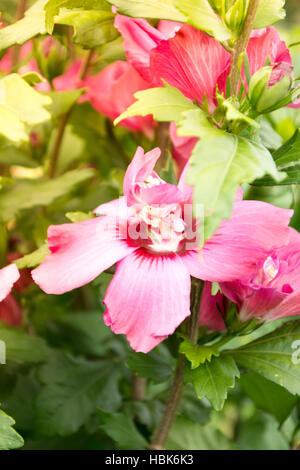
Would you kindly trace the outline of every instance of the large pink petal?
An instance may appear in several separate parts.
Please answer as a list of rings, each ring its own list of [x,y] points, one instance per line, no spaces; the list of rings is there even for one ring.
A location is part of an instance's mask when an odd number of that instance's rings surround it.
[[[124,47],[126,54],[128,60],[140,74],[149,84],[153,82],[149,67],[150,63],[150,58],[149,53],[161,40],[165,39],[164,34],[153,27],[144,19],[140,19],[132,18],[117,14],[114,24],[124,38]]]
[[[130,246],[125,242],[126,234],[124,238],[121,232],[122,230],[115,225],[115,218],[103,217],[96,217],[96,218],[73,224],[65,224],[54,226],[50,226],[48,230],[48,243],[51,252],[40,266],[32,271],[32,276],[35,282],[48,294],[61,294],[89,283],[106,269],[124,257],[133,252],[136,248]]]
[[[157,29],[163,34],[165,39],[171,38],[171,37],[175,36],[176,32],[183,26],[183,23],[173,21],[165,20],[160,20],[158,24],[158,28]]]
[[[188,251],[182,257],[190,272],[194,276],[201,279],[220,282],[246,278],[255,269],[257,261],[266,258],[271,251],[288,242],[289,233],[288,223],[294,211],[282,209],[260,201],[241,201],[235,203],[231,219],[223,221],[216,233],[204,245],[200,254],[195,250]]]
[[[257,30],[253,32],[249,41],[247,49],[247,53],[250,67],[251,76],[258,70],[265,65],[268,58],[270,57],[271,63],[276,63],[285,62],[289,64],[292,64],[290,53],[284,41],[281,41],[279,34],[275,28],[271,26],[261,30]]]
[[[175,330],[190,313],[190,277],[188,272],[178,255],[163,256],[147,254],[142,248],[118,263],[115,275],[108,288],[104,300],[107,309],[104,318],[107,325],[111,326],[112,331],[118,334],[126,334],[128,340],[134,350],[147,353]]]
[[[85,80],[84,83],[87,88],[87,96],[94,108],[108,117],[113,120],[119,115],[120,111],[118,103],[112,101],[112,89],[114,85],[118,83],[119,79],[131,68],[130,64],[124,61],[117,61],[105,67],[100,73],[92,76],[88,76]],[[133,96],[131,101],[134,101]]]
[[[130,205],[135,203],[136,201],[134,194],[135,188],[135,183],[141,183],[149,176],[150,176],[159,157],[160,157],[161,151],[158,147],[150,151],[145,154],[142,147],[138,147],[132,161],[128,167],[125,176],[123,186],[124,194],[127,198],[127,204]]]
[[[286,296],[282,303],[278,305],[274,308],[269,310],[268,314],[265,317],[265,319],[270,320],[274,320],[280,318],[284,318],[292,316],[296,316],[300,315],[300,294],[299,290]]]
[[[122,61],[116,61],[105,68],[97,75],[88,77],[83,83],[87,88],[87,92],[85,96],[91,103],[94,108],[108,117],[113,120],[115,119],[131,105],[135,101],[134,94],[135,92],[149,88],[149,85],[128,62]],[[153,130],[154,122],[152,116],[141,117],[137,116],[123,120],[120,125],[132,131],[141,131],[151,139],[153,136]]]
[[[252,318],[262,318],[276,307],[281,305],[282,303],[290,294],[271,286],[251,286],[239,281],[228,283],[221,283],[222,290],[226,296],[238,305],[239,317],[241,321],[246,321]]]
[[[158,205],[179,203],[184,200],[184,194],[177,186],[168,183],[164,183],[157,186],[154,186],[150,188],[142,188],[139,193],[139,197],[146,203],[150,205],[154,205],[154,204]]]
[[[123,196],[119,198],[108,202],[109,203],[104,203],[97,207],[93,212],[97,215],[105,215],[111,217],[119,218],[125,220],[127,220],[130,215],[132,215],[131,208],[127,206],[126,198],[127,197]]]
[[[79,77],[79,73],[82,66],[82,60],[78,59],[67,69],[63,75],[57,77],[53,80],[53,84],[56,91],[61,91],[70,90],[82,87],[82,83]]]
[[[161,41],[156,48],[151,50],[150,57],[150,64],[152,73],[156,81],[163,78],[167,83],[178,88],[187,97],[202,103],[204,94],[206,94],[211,108],[214,106],[214,100],[217,81],[219,76],[228,66],[230,59],[230,55],[217,41],[201,31],[188,25],[184,25],[176,34],[175,37],[165,41]]]
[[[186,204],[191,204],[192,206],[193,200],[193,190],[194,190],[193,186],[186,184],[186,180],[188,171],[190,166],[189,161],[188,161],[182,171],[178,182],[178,188],[182,191],[184,195],[184,199]]]
[[[118,116],[124,112],[135,100],[134,95],[137,91],[148,89],[149,85],[130,64],[128,70],[122,75],[112,88],[112,101],[117,104]],[[128,118],[122,121],[119,125],[126,127],[130,130],[143,132],[149,139],[153,139],[154,133],[154,125],[155,125],[152,114],[144,117],[138,116]]]
[[[6,298],[9,294],[15,282],[20,278],[20,274],[16,265],[12,264],[0,269],[0,302]]]
[[[211,295],[212,284],[209,282],[205,282],[202,295],[199,316],[199,326],[206,326],[211,330],[220,331],[224,331],[226,328],[224,320],[226,313],[226,298],[219,292],[214,296]]]

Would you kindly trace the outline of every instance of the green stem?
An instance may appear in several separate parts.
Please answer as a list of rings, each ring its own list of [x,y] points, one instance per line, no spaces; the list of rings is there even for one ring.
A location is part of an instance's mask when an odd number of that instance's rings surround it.
[[[27,8],[27,0],[19,0],[16,11],[15,20],[16,22],[23,18],[25,12]],[[17,45],[13,47],[12,52],[12,70],[14,70],[19,60],[21,46]]]
[[[106,122],[106,128],[107,134],[110,140],[116,147],[119,155],[121,156],[125,166],[126,169],[131,162],[130,158],[124,150],[118,139],[115,134],[113,125],[109,119],[107,119]]]
[[[146,379],[142,377],[137,376],[134,372],[132,378],[132,400],[137,401],[141,401],[145,399],[146,389]]]
[[[184,390],[183,378],[183,374],[185,363],[185,356],[179,356],[178,365],[169,391],[169,395],[166,403],[164,412],[160,422],[153,436],[150,448],[157,450],[163,450],[165,446],[179,407]],[[191,296],[191,315],[189,318],[187,328],[187,336],[195,345],[198,338],[198,323],[200,306],[204,282],[192,277]]]
[[[52,152],[50,156],[50,160],[48,174],[51,179],[55,176],[60,150],[64,135],[66,127],[75,107],[75,103],[66,113],[61,116],[58,126],[58,129],[57,133]],[[78,75],[79,80],[83,80],[86,77],[94,51],[93,50],[89,50],[86,55]]]
[[[158,124],[157,139],[157,145],[161,150],[161,155],[157,162],[155,167],[155,171],[159,174],[159,173],[166,165],[168,158],[168,152],[170,149],[170,145],[171,143],[169,131],[170,123],[168,122],[161,122]]]
[[[250,0],[246,16],[241,34],[234,47],[232,53],[231,63],[230,86],[230,91],[231,95],[238,96],[239,72],[238,63],[241,54],[246,51],[248,43],[253,27],[257,11],[259,4],[259,0]]]

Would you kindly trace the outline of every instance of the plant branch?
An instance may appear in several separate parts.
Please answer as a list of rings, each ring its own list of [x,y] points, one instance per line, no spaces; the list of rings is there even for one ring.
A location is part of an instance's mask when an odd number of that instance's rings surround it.
[[[107,134],[109,138],[114,145],[115,145],[118,152],[120,156],[121,156],[125,166],[126,169],[131,162],[131,160],[127,153],[124,150],[117,137],[116,137],[113,125],[109,119],[107,119],[106,122],[106,128]]]
[[[75,103],[66,113],[61,116],[58,126],[58,130],[57,133],[52,152],[50,156],[50,160],[48,173],[50,178],[53,178],[55,175],[59,156],[60,150],[64,135],[67,124],[71,116],[75,106]],[[94,51],[90,49],[86,54],[81,66],[80,70],[78,74],[78,79],[82,81],[86,77],[90,64]]]
[[[25,12],[27,8],[27,0],[19,0],[17,6],[15,18],[15,22],[16,22],[23,18]],[[17,45],[15,45],[12,49],[12,70],[14,70],[14,69],[18,63],[20,54],[20,50],[21,46]]]
[[[161,150],[161,155],[157,162],[155,167],[155,171],[159,174],[160,170],[161,170],[165,167],[168,157],[168,151],[170,148],[170,143],[171,143],[169,131],[170,123],[168,122],[161,122],[158,124],[157,139],[157,145]]]
[[[253,27],[257,11],[259,4],[259,0],[250,0],[246,16],[241,34],[234,47],[232,52],[231,63],[230,86],[230,91],[231,95],[238,96],[239,71],[238,64],[240,55],[245,52],[247,47],[248,43]]]
[[[185,356],[180,356],[178,364],[170,390],[163,415],[159,424],[153,436],[150,448],[157,450],[162,450],[164,449],[171,429],[177,413],[184,390],[183,378],[183,374],[185,363]],[[195,344],[197,343],[198,335],[198,323],[200,306],[203,288],[203,281],[193,278],[192,277],[191,296],[191,315],[189,318],[187,326],[187,334],[189,339]]]
[[[134,372],[132,378],[132,400],[137,401],[141,401],[145,399],[146,385],[146,379],[142,377],[137,376]]]

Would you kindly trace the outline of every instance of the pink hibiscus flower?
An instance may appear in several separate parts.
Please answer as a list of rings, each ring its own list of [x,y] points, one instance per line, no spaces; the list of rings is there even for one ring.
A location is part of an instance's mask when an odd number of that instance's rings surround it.
[[[250,201],[237,201],[231,219],[223,222],[218,230],[199,252],[196,225],[192,217],[192,188],[184,184],[185,170],[177,186],[169,184],[160,179],[153,169],[161,151],[157,148],[145,154],[139,147],[124,177],[124,197],[99,206],[95,211],[98,217],[78,223],[50,226],[48,230],[48,244],[51,252],[40,266],[32,271],[33,280],[48,294],[61,294],[89,283],[105,270],[117,262],[116,271],[104,298],[106,309],[104,317],[105,323],[110,326],[113,332],[126,335],[133,349],[146,353],[171,334],[190,313],[190,276],[213,281],[231,281],[252,271],[258,253],[262,256],[271,249],[275,249],[285,243],[289,232],[288,225],[292,212],[260,202]]]
[[[300,234],[290,227],[287,243],[274,249],[270,249],[262,256],[258,254],[252,268],[245,277],[229,282],[219,283],[223,294],[219,293],[215,296],[211,296],[211,283],[206,283],[203,294],[199,317],[199,325],[208,327],[213,330],[222,331],[226,329],[225,320],[230,300],[236,304],[240,320],[247,321],[257,317],[263,321],[268,321],[300,314]]]
[[[213,112],[217,104],[216,97],[216,86],[221,92],[225,92],[227,79],[230,73],[231,55],[213,38],[191,26],[176,23],[170,37],[162,39],[162,31],[153,27],[145,20],[138,20],[117,14],[115,25],[119,30],[124,39],[124,46],[128,60],[145,79],[154,86],[161,84],[161,79],[178,88],[185,96],[202,104],[204,95],[206,96],[210,112]],[[292,61],[289,51],[284,41],[280,41],[280,37],[274,26],[263,29],[253,31],[247,49],[251,75],[264,66],[269,58],[274,67],[273,84],[283,77],[275,70],[285,69],[284,64],[291,65]],[[173,156],[181,169],[190,156],[195,144],[195,138],[182,138],[177,136],[174,125],[170,133],[174,148]],[[300,106],[300,99],[288,106],[295,107]]]
[[[222,331],[226,330],[225,320],[230,302],[220,291],[214,296],[211,293],[212,287],[212,283],[208,281],[204,283],[199,314],[199,327],[206,327],[210,330],[217,331]]]
[[[295,230],[290,227],[289,242],[285,245],[273,250],[270,249],[267,257],[257,257],[256,264],[252,271],[240,280],[221,284],[222,291],[231,300],[237,304],[240,320],[245,321],[255,317],[260,318],[266,321],[300,314],[300,234]]]
[[[135,101],[134,94],[137,91],[149,88],[149,85],[129,63],[124,61],[116,61],[108,66],[97,75],[88,77],[83,84],[88,88],[84,98],[89,100],[94,108],[112,120],[115,119]],[[139,131],[144,133],[148,138],[152,139],[154,123],[152,116],[136,117],[125,119],[120,125],[132,131]]]
[[[12,264],[0,269],[0,320],[1,320],[12,326],[19,326],[22,322],[22,311],[20,306],[11,294],[10,294],[14,284],[19,280],[20,276],[17,266],[14,264]]]
[[[157,29],[153,27],[144,19],[133,18],[117,14],[113,25],[118,29],[124,40],[124,48],[126,53],[127,59],[149,85],[152,84],[161,85],[160,77],[156,84],[150,67],[150,51],[154,48],[162,41],[174,36],[183,24],[170,21],[162,20],[160,21]]]

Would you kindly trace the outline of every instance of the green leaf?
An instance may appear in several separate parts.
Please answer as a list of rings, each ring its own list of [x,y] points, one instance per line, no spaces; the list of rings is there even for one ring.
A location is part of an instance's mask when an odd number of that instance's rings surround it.
[[[225,352],[232,356],[239,365],[248,368],[283,387],[293,394],[300,394],[300,364],[296,357],[293,361],[295,351],[293,345],[294,341],[300,341],[300,321],[293,321],[285,324],[281,327],[266,335],[237,349]]]
[[[259,128],[259,124],[248,116],[239,111],[239,104],[238,100],[234,97],[231,97],[225,100],[222,100],[222,106],[225,110],[226,119],[228,122],[235,123],[242,123],[255,129]]]
[[[24,440],[12,427],[15,423],[14,419],[9,416],[0,409],[0,450],[6,450],[19,448],[24,445]]]
[[[216,296],[218,293],[218,292],[222,293],[221,287],[220,286],[218,282],[212,282],[211,289],[211,294],[212,296]]]
[[[182,22],[186,21],[186,16],[176,8],[174,0],[107,0],[114,6],[118,7],[120,13],[122,13],[132,17],[143,18],[147,18],[164,19]]]
[[[55,21],[57,21],[55,17],[60,15],[62,9],[68,9],[70,10],[78,8],[84,16],[85,10],[89,10],[95,8],[95,10],[102,10],[111,11],[109,4],[104,0],[46,0],[46,4],[44,8],[45,12],[45,19],[47,32],[50,34],[52,33]]]
[[[272,416],[261,413],[257,413],[249,420],[245,421],[240,424],[236,444],[238,449],[243,450],[290,450],[290,446],[286,438],[278,427],[278,422]]]
[[[220,19],[216,14],[212,8],[208,0],[199,0],[195,1],[191,0],[175,0],[174,2],[176,7],[187,16],[188,22],[197,28],[205,31],[212,36],[213,36],[219,41],[225,41],[231,37],[231,31],[224,25]]]
[[[39,73],[32,71],[30,72],[28,72],[22,75],[22,79],[26,81],[32,87],[39,83],[45,82],[45,80]]]
[[[157,427],[160,421],[163,411],[164,406],[162,402],[158,400],[144,399],[146,400],[135,400],[128,402],[125,406],[125,411],[131,414],[129,415],[140,423],[143,424],[151,431]],[[199,400],[196,401],[199,403]]]
[[[7,105],[0,104],[0,133],[8,139],[14,142],[24,141],[28,140],[28,136],[26,132],[24,124],[20,120],[18,114],[13,110],[11,110]]]
[[[133,95],[138,100],[134,103],[114,121],[115,125],[122,121],[123,119],[137,115],[144,116],[151,114],[158,121],[180,121],[183,112],[189,110],[197,110],[197,107],[192,103],[176,88],[165,84],[165,87],[153,88],[147,90],[139,91]]]
[[[0,219],[4,221],[10,220],[16,217],[21,210],[28,209],[39,206],[48,206],[57,199],[67,194],[77,186],[93,176],[95,172],[91,169],[82,169],[80,170],[73,170],[68,172],[63,175],[51,180],[41,180],[19,181],[12,185],[7,189],[3,189],[0,194]],[[26,199],[24,196],[26,193]]]
[[[17,266],[20,269],[29,268],[33,268],[37,266],[43,262],[45,258],[50,252],[50,251],[47,244],[45,244],[33,252],[24,256],[23,257],[16,260],[14,262]]]
[[[14,417],[17,423],[18,429],[22,431],[32,431],[35,423],[36,415],[36,406],[35,402],[37,395],[40,390],[41,386],[34,376],[36,370],[32,369],[28,375],[18,374],[14,388],[3,401],[3,409],[9,414],[13,414]]]
[[[184,377],[184,383],[192,383],[199,399],[206,397],[214,408],[218,410],[222,409],[226,399],[227,398],[228,388],[233,388],[235,384],[235,377],[239,377],[239,371],[234,361],[231,357],[222,355],[217,358],[212,358],[210,362],[207,361],[196,369],[190,370],[186,367]]]
[[[62,12],[55,19],[56,24],[61,24],[73,26],[74,32],[73,41],[81,45],[82,47],[90,49],[98,47],[108,42],[112,41],[118,37],[118,32],[114,26],[114,21],[115,15],[110,11],[84,10],[67,10]]]
[[[36,336],[29,335],[24,332],[8,326],[0,322],[0,340],[4,342],[6,349],[6,362],[12,361],[21,364],[33,364],[43,362],[47,360],[49,353],[49,349],[46,343],[43,339]]]
[[[214,346],[209,346],[194,344],[189,340],[185,339],[180,345],[179,352],[185,355],[187,359],[191,362],[191,368],[194,369],[198,367],[199,365],[211,360],[212,356],[219,356],[219,350],[213,347]]]
[[[24,18],[0,30],[0,50],[6,49],[11,46],[15,44],[21,45],[32,38],[40,34],[46,34],[45,21],[45,15],[44,6],[48,0],[39,0],[34,3],[34,5],[26,11]]]
[[[67,113],[72,106],[77,102],[80,97],[84,92],[84,89],[78,89],[74,90],[58,91],[53,91],[46,93],[51,99],[51,106],[48,107],[48,109],[51,114],[52,118],[55,118],[63,114]]]
[[[100,311],[97,311],[89,311],[72,313],[68,312],[60,318],[53,324],[51,329],[57,341],[61,337],[62,346],[70,346],[72,350],[82,355],[102,356],[109,348],[109,340],[114,336],[110,330],[104,323]]]
[[[22,166],[30,168],[34,168],[38,166],[38,163],[33,160],[25,151],[10,144],[7,144],[0,148],[0,164],[9,165],[13,165]]]
[[[22,140],[28,140],[27,130],[26,125],[37,125],[50,119],[50,114],[44,106],[51,105],[51,99],[35,90],[18,74],[10,74],[0,80],[0,131],[2,135],[15,142]]]
[[[87,212],[89,213],[78,211],[76,212],[69,212],[65,214],[68,219],[72,222],[74,223],[79,222],[93,218],[94,218],[94,215],[92,211]]]
[[[111,361],[89,361],[74,358],[61,352],[57,352],[51,356],[49,362],[40,368],[39,377],[44,386],[37,399],[37,424],[40,432],[50,436],[57,434],[62,436],[74,433],[85,423],[89,420],[99,406],[106,411],[113,412],[119,407],[121,398],[118,388],[119,366]]]
[[[275,416],[279,423],[282,424],[289,415],[299,400],[299,398],[289,393],[286,389],[251,371],[241,375],[239,382],[243,390],[254,402],[258,408]]]
[[[180,404],[179,413],[188,418],[192,421],[201,425],[203,425],[210,421],[211,408],[209,404],[205,404],[200,400],[198,398],[192,385],[191,385],[187,387],[186,386],[184,392],[183,397]]]
[[[148,354],[138,353],[131,353],[129,360],[127,362],[127,366],[137,374],[138,376],[150,379],[156,383],[165,382],[172,374],[172,368],[167,358],[153,351]]]
[[[182,416],[178,416],[174,424],[171,429],[166,447],[167,450],[227,450],[232,449],[232,445],[229,440],[222,435],[213,425],[209,424],[202,426],[196,423],[194,423],[188,419]]]
[[[279,180],[284,177],[278,171],[270,153],[265,147],[244,137],[234,135],[215,128],[205,119],[202,111],[188,111],[184,113],[184,119],[178,123],[178,136],[196,136],[200,138],[192,153],[189,171],[187,177],[187,182],[194,186],[194,205],[204,205],[205,221],[205,239],[210,238],[222,220],[230,217],[237,190],[242,183],[250,183],[256,178],[267,173],[271,174],[275,179]]]
[[[258,186],[274,186],[281,185],[300,184],[300,130],[296,128],[296,130],[292,137],[273,153],[273,157],[277,166],[279,170],[283,170],[287,175],[287,176],[283,181],[279,182],[274,181],[274,179],[267,177],[262,178],[254,182],[253,185]]]
[[[174,165],[174,161],[171,154],[169,154],[167,161],[164,168],[160,171],[160,178],[167,182],[167,183],[177,185],[178,183],[178,179],[177,181]],[[1,159],[1,155],[0,153],[0,157]]]
[[[0,188],[1,190],[3,186],[13,184],[13,180],[12,178],[0,176]]]
[[[260,118],[260,125],[259,136],[261,140],[263,145],[269,149],[277,149],[282,145],[283,141],[282,137],[277,133],[270,122],[266,117],[267,116],[262,115]]]
[[[285,18],[286,14],[285,9],[284,11],[285,0],[260,0],[254,24],[254,28],[263,28],[270,25],[274,24],[280,20]]]
[[[147,443],[143,436],[139,432],[133,422],[132,418],[126,414],[118,413],[111,414],[100,411],[101,427],[106,434],[108,435],[116,442],[119,449],[131,449],[136,450],[145,449]]]
[[[283,167],[299,162],[300,158],[300,130],[297,128],[293,136],[279,148],[274,152],[273,156],[276,163],[279,167]]]

